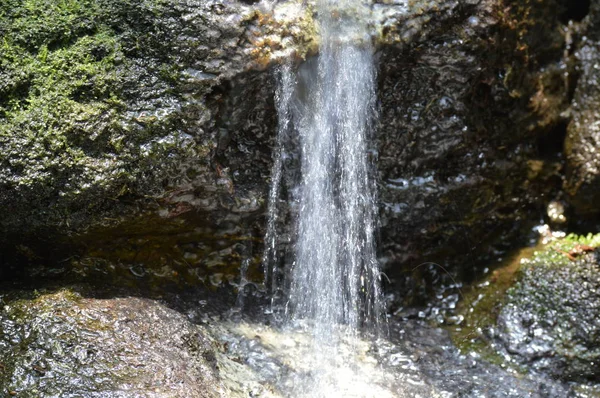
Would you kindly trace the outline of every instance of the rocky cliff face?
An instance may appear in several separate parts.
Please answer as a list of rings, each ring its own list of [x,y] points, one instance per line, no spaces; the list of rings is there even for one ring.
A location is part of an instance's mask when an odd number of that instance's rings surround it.
[[[72,264],[80,273],[107,272],[128,277],[217,284],[236,277],[242,259],[253,259],[249,273],[257,272],[276,118],[273,102],[275,65],[282,60],[298,61],[314,55],[318,44],[311,9],[295,2],[265,3],[140,0],[124,3],[110,0],[61,2],[11,0],[5,4],[0,23],[4,43],[0,55],[0,196],[3,256],[1,269],[7,272],[41,264]],[[575,79],[568,73],[582,56],[585,46],[575,56],[567,50],[578,40],[567,23],[575,11],[564,1],[448,1],[378,2],[373,5],[373,36],[378,44],[380,116],[377,135],[381,222],[381,258],[390,275],[411,295],[412,281],[426,287],[431,275],[425,267],[407,277],[404,271],[428,260],[457,266],[469,274],[471,265],[459,265],[496,242],[507,243],[531,223],[539,221],[546,206],[560,188],[562,140]]]

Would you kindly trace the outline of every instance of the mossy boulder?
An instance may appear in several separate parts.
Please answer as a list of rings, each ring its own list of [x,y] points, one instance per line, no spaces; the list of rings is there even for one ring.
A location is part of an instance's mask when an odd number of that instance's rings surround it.
[[[600,323],[600,248],[600,235],[591,235],[584,237],[569,235],[564,239],[550,244],[523,265],[519,280],[514,287],[509,290],[506,303],[500,313],[498,320],[499,338],[506,351],[519,363],[566,381],[600,381]]]
[[[230,233],[231,228],[221,226],[225,223],[245,225],[245,213],[256,213],[262,203],[261,195],[266,189],[266,177],[246,166],[270,163],[267,141],[275,123],[275,114],[267,112],[272,101],[272,82],[269,73],[253,72],[292,52],[301,57],[313,50],[315,33],[310,14],[294,2],[275,11],[239,2],[136,0],[125,2],[111,0],[25,1],[3,1],[0,12],[0,207],[5,210],[0,217],[0,272],[45,262],[51,265],[87,248],[88,237],[81,242],[76,238],[89,232],[106,231],[106,235],[148,219],[143,231],[160,231],[160,219],[165,220],[165,231],[172,220],[184,213],[200,214],[201,227],[218,237]],[[278,44],[263,40],[267,36],[280,38]]]

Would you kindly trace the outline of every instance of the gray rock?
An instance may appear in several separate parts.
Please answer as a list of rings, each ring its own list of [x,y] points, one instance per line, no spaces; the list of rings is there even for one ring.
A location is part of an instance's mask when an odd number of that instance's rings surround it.
[[[507,352],[518,362],[538,371],[542,371],[562,380],[589,381],[599,382],[600,378],[600,323],[600,250],[593,251],[580,243],[589,244],[589,239],[568,238],[545,249],[523,266],[522,273],[518,282],[508,293],[507,301],[498,318],[499,338]],[[598,236],[595,236],[593,246],[598,246]]]
[[[591,12],[586,20],[586,24],[579,33],[583,36],[575,53],[578,63],[578,68],[577,72],[579,76],[571,107],[572,117],[565,143],[565,151],[567,163],[567,178],[565,184],[565,189],[568,194],[567,198],[571,203],[577,215],[583,218],[597,217],[600,213],[600,124],[597,110],[600,103],[600,89],[598,84],[600,80],[600,72],[598,68],[598,60],[600,56],[600,6],[594,2]]]
[[[42,293],[30,298],[24,293],[3,294],[0,299],[4,306],[0,310],[0,393],[7,396],[38,397],[190,397],[225,397],[224,388],[219,381],[214,350],[201,327],[191,324],[184,316],[152,300],[127,297],[106,299],[85,298],[66,289],[52,293]],[[22,297],[10,297],[17,294]]]

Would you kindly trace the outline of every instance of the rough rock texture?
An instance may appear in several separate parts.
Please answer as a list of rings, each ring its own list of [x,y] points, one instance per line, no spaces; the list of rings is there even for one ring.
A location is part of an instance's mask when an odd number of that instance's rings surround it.
[[[0,325],[0,393],[4,396],[31,397],[165,397],[227,397],[219,380],[213,348],[209,343],[202,328],[192,324],[180,314],[148,299],[128,298],[99,299],[83,298],[75,293],[63,290],[57,292],[39,294],[35,297],[11,297],[18,293],[0,295]]]
[[[567,162],[567,178],[565,186],[567,194],[567,199],[571,202],[577,216],[588,218],[600,215],[600,118],[597,110],[600,105],[600,70],[599,66],[600,50],[600,5],[596,2],[592,2],[590,13],[580,30],[573,33],[582,36],[576,48],[575,55],[578,61],[578,70],[579,78],[571,107],[572,120],[569,126],[565,144],[565,151]]]
[[[0,65],[0,205],[4,211],[0,219],[3,264],[19,268],[19,263],[49,262],[71,256],[81,244],[65,236],[104,226],[112,227],[105,236],[146,219],[143,230],[153,237],[170,230],[160,222],[187,212],[200,213],[200,221],[193,226],[210,230],[210,235],[227,235],[245,212],[258,212],[265,182],[254,179],[257,172],[248,168],[250,149],[266,164],[269,160],[268,147],[257,153],[254,146],[247,150],[242,131],[235,130],[239,140],[231,144],[230,131],[242,120],[251,138],[266,141],[276,116],[259,107],[271,103],[272,93],[269,74],[244,71],[251,68],[259,69],[277,55],[275,38],[294,48],[299,57],[313,47],[314,29],[303,22],[303,10],[285,6],[277,15],[237,2],[136,0],[125,3],[113,0],[56,2],[40,0],[26,2],[16,1],[3,2],[0,17],[0,33],[3,38]],[[244,167],[250,174],[236,178],[232,166],[243,156]],[[218,244],[213,251],[218,254],[227,244]],[[264,100],[257,109],[251,99]],[[277,23],[281,15],[287,22]],[[162,217],[145,217],[148,213]]]
[[[174,186],[186,188],[186,183],[211,194],[213,201],[231,188],[226,181],[218,181],[216,173],[227,180],[227,171],[215,172],[214,152],[218,145],[224,146],[223,115],[218,115],[220,107],[228,107],[223,91],[243,90],[243,77],[238,80],[235,88],[225,89],[230,78],[243,72],[261,60],[262,52],[276,46],[262,47],[265,34],[273,34],[292,43],[301,52],[303,43],[297,43],[258,10],[236,2],[223,4],[206,1],[153,1],[137,0],[125,3],[109,0],[56,2],[36,0],[25,3],[13,1],[3,3],[0,30],[3,36],[0,115],[0,144],[3,150],[0,179],[2,207],[10,211],[2,217],[2,226],[10,231],[22,229],[25,223],[30,227],[60,226],[73,229],[89,226],[102,212],[127,201],[128,197],[152,196]],[[211,203],[202,202],[199,194],[195,207],[212,210]],[[311,40],[309,30],[297,40]],[[269,96],[254,92],[244,98]],[[297,22],[296,30],[304,26]]]
[[[439,396],[502,398],[512,397],[516,398],[529,397],[533,398],[570,397],[592,398],[595,396],[584,394],[578,395],[579,386],[568,386],[563,383],[534,373],[524,374],[517,374],[501,366],[491,363],[475,352],[470,352],[467,356],[455,348],[446,331],[440,329],[427,327],[418,321],[410,321],[392,325],[390,332],[402,348],[417,360],[419,368],[429,383],[443,393]]]
[[[82,272],[92,268],[112,272],[112,266],[137,275],[166,275],[187,280],[232,280],[244,258],[254,259],[250,272],[257,272],[275,125],[273,61],[284,58],[299,59],[315,52],[316,42],[311,10],[293,2],[248,4],[239,2],[136,0],[130,2],[73,0],[64,2],[10,0],[0,18],[0,32],[5,40],[0,55],[0,188],[2,265],[0,270],[21,270],[24,264],[73,264]],[[553,142],[567,103],[568,84],[564,75],[564,3],[557,1],[504,0],[378,2],[373,5],[373,33],[379,48],[381,109],[378,148],[382,226],[382,257],[392,276],[403,282],[403,271],[424,261],[464,263],[462,256],[470,255],[499,239],[507,240],[531,221],[538,221],[547,199],[561,183],[554,148],[539,144],[541,139]],[[428,286],[427,272],[416,272],[404,292],[415,293],[408,286]]]
[[[519,363],[564,380],[589,381],[600,382],[600,322],[600,250],[590,248],[600,246],[600,235],[584,238],[568,237],[538,253],[527,263],[523,267],[519,282],[509,292],[507,301],[498,318],[499,338],[508,353]]]
[[[561,149],[541,146],[539,140],[551,141],[557,139],[552,132],[563,122],[560,113],[567,105],[562,59],[564,39],[560,32],[560,4],[556,2],[513,1],[509,2],[481,2],[476,6],[463,2],[448,2],[453,10],[433,14],[424,33],[406,46],[393,46],[383,49],[381,57],[381,98],[379,167],[381,179],[382,235],[383,258],[391,276],[401,263],[415,267],[424,262],[436,262],[445,266],[460,263],[464,272],[468,276],[478,253],[499,239],[506,243],[534,219],[539,220],[544,204],[560,184],[558,155]],[[416,268],[400,290],[415,294],[426,290],[442,272],[436,264]]]

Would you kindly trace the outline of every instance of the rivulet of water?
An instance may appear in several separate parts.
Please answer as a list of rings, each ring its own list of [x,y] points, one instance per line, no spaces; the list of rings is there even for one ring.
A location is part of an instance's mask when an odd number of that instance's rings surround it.
[[[277,96],[279,127],[270,194],[269,217],[264,258],[265,264],[272,263],[277,259],[277,207],[284,169],[282,159],[285,139],[293,139],[298,145],[301,173],[292,197],[295,224],[293,262],[287,265],[286,294],[287,325],[291,327],[300,326],[313,340],[314,363],[311,374],[300,377],[296,396],[330,396],[336,389],[335,380],[326,376],[335,367],[340,341],[355,338],[363,325],[370,324],[377,328],[381,312],[380,273],[375,254],[374,236],[376,211],[374,187],[368,153],[375,103],[375,70],[372,47],[366,23],[369,8],[355,0],[321,0],[316,4],[321,38],[319,55],[295,69],[288,65],[281,68]],[[282,286],[267,270],[266,278],[278,292]]]
[[[282,287],[279,274],[281,270],[276,266],[279,258],[278,242],[278,224],[280,213],[279,203],[282,188],[284,151],[286,142],[290,140],[292,125],[292,115],[291,105],[296,83],[290,64],[282,65],[279,74],[279,78],[276,99],[278,118],[279,122],[273,157],[273,164],[271,172],[271,181],[269,195],[267,222],[265,238],[265,243],[262,260],[264,267],[264,281],[272,296],[273,305],[281,299]]]

